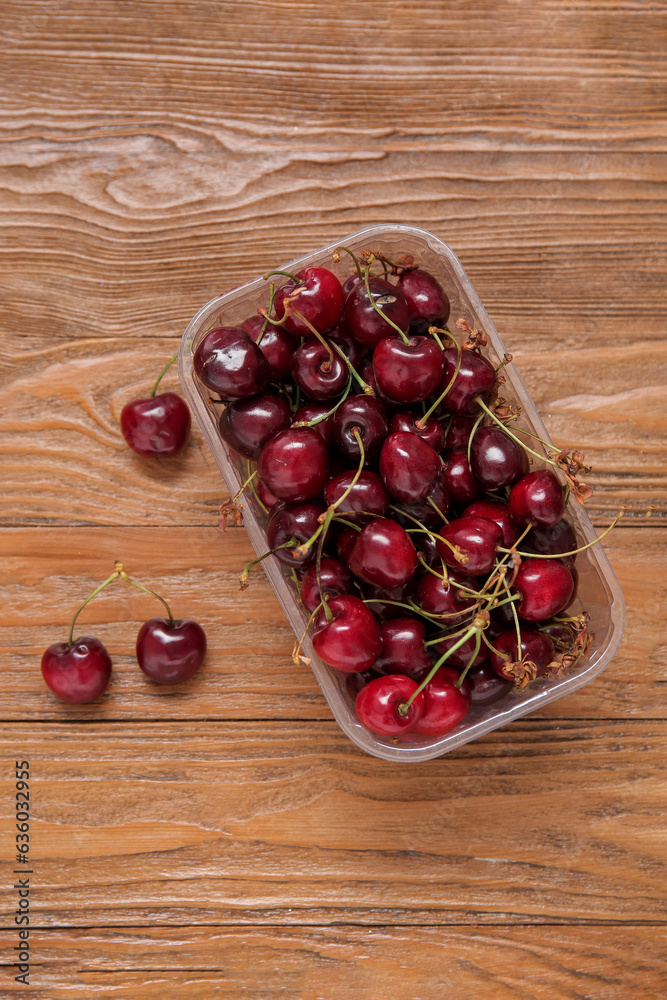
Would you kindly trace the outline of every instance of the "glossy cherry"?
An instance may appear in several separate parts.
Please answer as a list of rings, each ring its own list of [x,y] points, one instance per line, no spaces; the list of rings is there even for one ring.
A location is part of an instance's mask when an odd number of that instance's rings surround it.
[[[289,405],[284,397],[269,393],[262,393],[242,399],[234,400],[226,406],[220,416],[219,425],[221,435],[228,445],[244,456],[255,459],[259,456],[261,450],[276,434],[290,426],[292,419],[292,415]]]
[[[271,381],[279,381],[288,375],[293,354],[298,344],[293,335],[286,330],[284,326],[276,326],[258,314],[245,320],[241,325],[241,329],[245,330],[259,347],[269,366]]]
[[[386,411],[382,402],[376,398],[366,395],[360,395],[347,398],[337,409],[334,418],[334,438],[341,452],[350,459],[360,459],[360,449],[354,433],[355,428],[359,432],[364,446],[366,456],[369,457],[379,452],[388,430]]]
[[[475,576],[489,573],[493,566],[502,537],[501,528],[493,521],[472,514],[451,521],[441,528],[439,533],[449,544],[439,539],[436,542],[437,549],[446,564],[460,573]],[[468,560],[460,563],[450,545],[456,545]]]
[[[389,422],[389,432],[402,432],[413,433],[424,439],[436,452],[440,452],[444,445],[445,435],[443,426],[436,417],[430,416],[423,422],[419,414],[410,410],[400,410],[392,415]]]
[[[180,396],[174,393],[161,393],[154,396],[132,400],[123,407],[120,419],[121,431],[126,442],[135,452],[143,457],[171,457],[179,452],[186,445],[190,435],[191,425],[191,418],[188,406]]]
[[[489,661],[486,661],[477,667],[470,670],[466,677],[470,687],[472,703],[482,705],[494,703],[509,693],[513,687],[513,682],[505,679],[497,673]]]
[[[315,652],[324,662],[341,671],[365,671],[374,664],[382,649],[382,641],[378,623],[366,606],[358,597],[351,595],[342,595],[329,599],[328,606],[332,619],[327,621],[325,609],[321,608],[316,614],[313,623],[312,641]]]
[[[405,674],[417,679],[433,666],[432,658],[424,644],[426,633],[425,626],[417,618],[404,616],[384,621],[379,625],[383,644],[381,653],[374,665],[375,670],[383,674]]]
[[[526,452],[521,448],[497,425],[479,427],[473,437],[470,462],[473,475],[481,488],[486,491],[493,491],[515,483],[526,473],[528,466]]]
[[[415,732],[433,737],[441,736],[456,728],[469,712],[469,701],[455,685],[438,671],[425,687],[423,691],[424,701],[424,708],[414,727]]]
[[[467,453],[470,435],[477,421],[477,417],[473,416],[451,416],[447,428],[444,449],[447,452],[456,452],[463,451]]]
[[[357,482],[351,487],[352,481],[357,474],[357,470],[348,470],[330,479],[324,490],[324,497],[327,505],[335,504],[346,493],[345,499],[335,508],[337,512],[353,523],[364,523],[370,519],[367,515],[384,516],[390,501],[389,495],[379,475],[369,471],[362,471],[358,476]],[[354,512],[364,512],[359,514]]]
[[[418,502],[428,496],[434,488],[442,466],[438,454],[423,438],[408,432],[399,431],[389,435],[382,445],[379,462],[380,475],[389,493],[398,500],[408,503]]]
[[[326,511],[324,505],[318,500],[311,500],[283,503],[272,508],[266,528],[267,538],[270,550],[276,549],[274,555],[283,565],[305,568],[314,562],[317,552],[317,544],[313,543],[306,552],[298,552],[298,546],[279,548],[294,539],[300,545],[308,541],[315,533],[320,525],[319,517]]]
[[[290,369],[292,377],[296,383],[308,397],[314,400],[329,400],[340,395],[348,382],[349,376],[346,364],[335,351],[331,354],[324,344],[312,338],[296,350],[293,356]]]
[[[355,706],[359,721],[369,730],[380,735],[392,736],[407,732],[413,729],[423,710],[424,704],[424,696],[422,691],[416,696],[405,715],[400,712],[400,707],[406,704],[418,687],[416,681],[406,675],[397,674],[382,676],[370,681],[357,695]]]
[[[549,528],[556,524],[563,516],[565,505],[563,488],[555,475],[549,469],[541,469],[524,475],[512,488],[508,500],[510,514],[517,524],[525,526],[532,521],[537,528]]]
[[[383,338],[376,346],[373,355],[373,366],[378,386],[386,396],[393,400],[406,404],[421,402],[433,394],[440,383],[444,366],[442,349],[432,337],[424,336],[412,336],[405,342],[396,335],[391,335]]]
[[[475,501],[465,508],[464,516],[473,515],[483,517],[493,521],[502,529],[502,547],[511,548],[519,536],[520,530],[509,514],[509,508],[505,501],[488,498],[484,498]]]
[[[142,671],[152,680],[160,684],[176,684],[188,680],[200,668],[205,656],[207,646],[205,632],[197,622],[187,619],[170,621],[162,618],[152,618],[143,624],[138,634],[136,645],[137,660]]]
[[[289,501],[301,501],[310,499],[321,493],[328,479],[327,458],[327,448],[322,438],[313,428],[290,428],[277,434],[264,446],[258,457],[257,470],[260,479],[276,497]]]
[[[333,329],[340,320],[343,312],[344,304],[343,288],[337,277],[328,269],[315,266],[308,266],[295,274],[296,282],[290,279],[275,292],[274,307],[276,318],[281,319],[285,313],[287,299],[291,299],[291,310],[284,324],[290,332],[299,337],[311,337],[312,333],[308,326],[296,315],[296,311],[320,333],[324,334]]]
[[[481,493],[479,486],[472,472],[466,450],[448,454],[444,456],[445,467],[443,475],[443,481],[453,501],[459,504],[467,504],[479,497]]]
[[[436,480],[435,486],[429,495],[421,501],[414,503],[406,503],[398,500],[394,506],[393,515],[405,528],[415,528],[415,519],[428,529],[437,531],[445,522],[449,510],[450,502],[449,494],[444,484],[444,470],[441,469]],[[414,534],[413,539],[416,545],[421,544],[425,536]]]
[[[534,663],[536,668],[536,676],[542,674],[554,656],[554,646],[550,637],[537,629],[521,627],[521,657],[518,652],[518,640],[516,630],[511,628],[493,640],[493,645],[498,652],[491,651],[489,659],[492,667],[501,678],[512,681],[516,679],[513,674],[505,672],[505,665],[514,662],[522,660]]]
[[[413,268],[403,272],[398,279],[397,286],[405,297],[409,310],[412,323],[422,326],[431,325],[445,326],[451,309],[448,297],[435,277],[426,270],[419,268]]]
[[[41,669],[44,680],[53,693],[62,701],[72,704],[81,704],[93,702],[104,693],[108,686],[111,677],[112,663],[110,656],[104,645],[95,637],[85,636],[77,639],[70,645],[65,641],[53,644],[44,652],[41,662]]]
[[[514,580],[514,588],[523,598],[516,604],[517,613],[525,620],[537,622],[547,619],[560,612],[568,605],[574,591],[574,582],[570,570],[558,559],[527,558],[523,560]]]
[[[293,425],[303,422],[308,422],[314,420],[318,421],[311,426],[322,438],[327,446],[333,444],[333,422],[334,416],[331,412],[332,407],[331,403],[310,401],[299,407],[293,416]],[[317,419],[323,417],[325,419]]]
[[[238,327],[219,327],[210,331],[199,344],[194,353],[194,367],[196,375],[205,386],[225,399],[242,398],[262,391],[271,380],[271,369],[260,348],[256,345],[248,332]]]
[[[471,350],[462,350],[460,367],[444,400],[444,405],[450,413],[458,416],[471,414],[479,411],[479,405],[474,398],[479,394],[487,401],[496,385],[496,372],[491,363],[483,356]],[[439,393],[444,392],[455,372],[459,354],[455,348],[447,348],[443,353],[444,371]]]
[[[346,324],[341,322],[326,336],[326,340],[335,344],[342,349],[343,352],[354,368],[358,370],[366,355],[366,349],[353,337]]]
[[[331,597],[352,593],[354,589],[352,575],[347,567],[341,561],[328,557],[323,557],[320,564],[320,572],[321,592],[318,583],[317,568],[314,564],[308,568],[301,581],[300,590],[301,601],[308,612],[312,613],[322,600],[321,594],[325,594]]]
[[[348,551],[347,561],[352,572],[361,579],[382,587],[395,587],[406,583],[415,573],[417,566],[417,559],[415,547],[406,531],[394,520],[387,518],[376,518],[364,527],[354,539]]]
[[[380,341],[391,333],[393,328],[385,317],[389,319],[405,334],[409,330],[410,315],[406,300],[398,288],[382,278],[372,276],[369,280],[370,298],[367,293],[365,283],[360,282],[354,285],[345,303],[345,313],[347,324],[353,336],[366,347],[375,348]],[[379,308],[379,313],[373,305],[371,298]]]

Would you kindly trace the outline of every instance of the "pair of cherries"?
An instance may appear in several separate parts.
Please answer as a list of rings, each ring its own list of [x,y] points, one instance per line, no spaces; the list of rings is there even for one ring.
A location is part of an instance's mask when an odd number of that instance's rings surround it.
[[[382,259],[383,276],[358,268],[343,284],[326,268],[308,267],[271,293],[270,307],[237,327],[215,327],[199,342],[193,363],[199,379],[226,404],[218,423],[223,441],[257,466],[248,481],[257,511],[265,510],[269,549],[299,583],[301,600],[310,614],[314,649],[325,662],[344,673],[361,722],[375,732],[390,736],[409,731],[433,737],[459,724],[472,702],[486,703],[506,694],[514,682],[542,674],[555,657],[549,629],[572,634],[567,624],[550,623],[572,600],[575,587],[570,551],[577,545],[572,530],[563,519],[564,495],[560,482],[548,468],[529,472],[524,445],[488,406],[497,387],[496,371],[474,342],[460,346],[445,326],[450,306],[436,279],[421,268],[394,266]],[[503,590],[498,578],[503,563],[510,579]],[[513,549],[523,539],[521,556]]]
[[[206,651],[206,636],[200,625],[191,619],[174,619],[168,604],[161,596],[129,577],[120,562],[115,562],[113,573],[90,594],[76,612],[71,624],[68,640],[53,644],[44,652],[41,663],[42,674],[47,685],[60,700],[73,704],[92,703],[104,694],[111,680],[112,661],[108,651],[101,641],[93,636],[84,636],[74,640],[74,629],[79,614],[92,599],[109,585],[119,579],[155,597],[162,602],[167,612],[168,618],[151,618],[140,627],[136,643],[136,656],[140,668],[149,679],[159,684],[176,684],[188,680],[201,667]]]

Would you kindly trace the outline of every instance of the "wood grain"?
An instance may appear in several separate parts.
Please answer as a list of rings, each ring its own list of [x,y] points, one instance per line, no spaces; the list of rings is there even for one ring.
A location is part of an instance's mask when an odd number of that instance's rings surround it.
[[[93,529],[84,527],[55,529],[35,542],[36,529],[4,529],[0,534],[0,556],[8,578],[0,584],[4,621],[0,628],[0,652],[11,659],[12,668],[0,687],[0,712],[5,719],[21,720],[220,719],[330,719],[330,711],[309,669],[291,663],[294,636],[261,568],[254,571],[250,588],[238,597],[238,573],[254,556],[243,529],[148,528],[144,529]],[[665,536],[647,528],[618,528],[605,547],[618,575],[629,608],[628,623],[620,651],[597,680],[541,710],[541,718],[665,718],[664,685],[667,679],[664,632],[654,626],[663,620],[666,594],[664,580]],[[73,614],[85,596],[112,571],[114,558],[122,558],[129,573],[165,596],[177,617],[195,617],[205,629],[210,644],[205,667],[189,682],[172,689],[157,687],[146,680],[137,667],[134,651],[135,637],[144,619],[162,613],[156,600],[118,582],[88,605],[78,623],[77,634],[95,634],[108,646],[114,661],[114,678],[106,696],[92,705],[71,706],[58,702],[43,685],[38,669],[42,653],[50,644],[66,637]]]
[[[403,768],[360,754],[333,723],[241,722],[116,723],[112,729],[99,723],[7,726],[2,738],[4,759],[31,761],[31,867],[38,886],[30,909],[34,926],[114,926],[162,924],[404,924],[629,922],[664,921],[666,723],[564,721],[559,723],[528,720],[484,737],[447,758]],[[13,773],[2,778],[1,815],[9,825]],[[6,911],[12,901],[11,862],[5,862],[0,898]]]
[[[345,0],[329,7],[313,0],[104,0],[0,0],[0,565],[0,746],[0,823],[2,912],[12,912],[12,761],[17,753],[32,760],[34,876],[31,995],[40,998],[292,997],[296,1000],[526,1000],[654,1000],[667,992],[665,929],[665,544],[667,481],[665,393],[666,5],[642,0],[428,0],[417,6],[389,0],[373,9]],[[460,257],[557,443],[581,448],[593,466],[591,516],[600,527],[625,503],[629,514],[605,545],[627,598],[628,624],[619,654],[596,681],[538,713],[432,763],[402,769],[362,755],[339,731],[309,670],[291,665],[292,634],[260,570],[241,600],[235,577],[252,554],[244,532],[217,529],[222,480],[197,429],[183,455],[168,463],[141,461],[127,450],[117,427],[123,402],[148,390],[196,310],[209,298],[291,258],[376,221],[418,224],[442,237]],[[114,658],[113,684],[98,705],[77,708],[56,703],[38,678],[41,651],[63,635],[74,609],[117,559],[206,626],[211,648],[203,671],[188,685],[165,691],[145,682],[134,661],[134,633],[156,607],[147,596],[114,588],[88,606],[81,623],[108,643]],[[1,998],[27,989],[14,981],[16,933],[2,930]]]
[[[340,925],[334,928],[239,928],[215,926],[177,929],[154,927],[63,929],[41,929],[33,934],[36,984],[29,992],[37,1000],[70,1000],[99,990],[99,995],[165,1000],[201,995],[208,998],[250,996],[270,1000],[371,1000],[441,1000],[444,994],[453,1000],[488,997],[492,988],[494,1000],[524,1000],[528,982],[531,996],[543,1000],[627,1000],[655,1000],[656,992],[664,982],[664,939],[661,926],[592,927],[486,928],[392,927],[369,928]],[[19,995],[26,987],[7,981],[5,996]],[[0,947],[12,944],[5,932],[0,932]]]

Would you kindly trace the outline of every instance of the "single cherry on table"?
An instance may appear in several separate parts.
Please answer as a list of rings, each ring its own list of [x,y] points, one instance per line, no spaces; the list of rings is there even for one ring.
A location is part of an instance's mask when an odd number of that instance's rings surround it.
[[[123,407],[120,418],[121,431],[126,442],[136,453],[143,457],[172,457],[184,448],[190,438],[191,422],[190,410],[184,400],[177,393],[170,392],[157,394],[157,390],[162,379],[178,355],[174,355],[160,374],[149,397],[132,400]]]

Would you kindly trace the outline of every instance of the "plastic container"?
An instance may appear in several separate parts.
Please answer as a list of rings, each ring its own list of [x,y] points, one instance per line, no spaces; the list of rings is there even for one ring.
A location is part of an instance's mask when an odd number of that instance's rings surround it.
[[[578,554],[579,596],[572,610],[587,610],[594,639],[586,656],[573,670],[553,679],[538,678],[522,692],[515,689],[501,701],[487,706],[472,706],[467,718],[454,730],[440,738],[428,739],[412,733],[398,737],[382,737],[369,732],[358,721],[345,688],[345,678],[316,657],[308,638],[302,646],[340,728],[361,748],[373,756],[392,761],[422,761],[440,756],[570,693],[595,678],[611,660],[620,644],[624,623],[624,602],[618,583],[600,544]],[[342,254],[340,264],[331,263],[334,247],[344,245],[355,251],[378,249],[391,258],[403,253],[412,253],[416,262],[436,276],[450,297],[452,323],[462,316],[474,327],[481,327],[487,332],[488,346],[483,352],[497,365],[507,351],[457,257],[445,243],[427,231],[396,223],[366,228],[279,267],[292,272],[313,263],[330,268],[344,281],[353,268],[347,254]],[[260,277],[217,297],[202,307],[189,324],[182,339],[179,356],[179,373],[184,392],[204,433],[231,496],[236,493],[248,474],[248,460],[236,455],[219,436],[218,427],[220,408],[208,403],[208,390],[198,382],[193,370],[193,353],[202,337],[217,325],[235,325],[257,312],[258,306],[269,306],[269,284]],[[270,557],[262,563],[296,635],[301,636],[308,617],[276,558]],[[503,370],[507,381],[502,394],[522,407],[520,424],[549,442],[548,434],[513,364]],[[266,553],[265,515],[248,490],[244,497],[244,525],[257,554]],[[567,515],[582,543],[597,538],[589,518],[578,502],[570,502]]]

